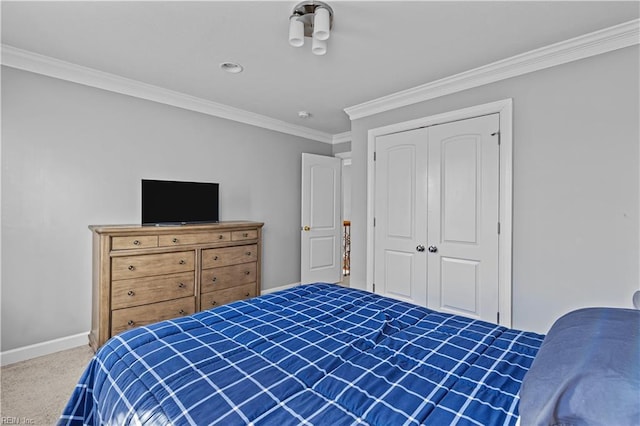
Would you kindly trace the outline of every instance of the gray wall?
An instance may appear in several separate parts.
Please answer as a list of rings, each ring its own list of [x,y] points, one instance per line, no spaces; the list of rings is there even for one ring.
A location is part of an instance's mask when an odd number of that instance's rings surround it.
[[[631,307],[632,293],[639,288],[639,140],[639,47],[635,46],[620,50],[357,120],[352,122],[352,259],[351,286],[366,287],[366,199],[367,133],[369,129],[507,98],[513,98],[514,155],[513,266],[513,327],[544,333],[557,317],[572,309],[587,306],[612,306]]]
[[[176,108],[3,67],[2,72],[2,351],[86,332],[90,329],[91,289],[91,235],[87,225],[140,223],[140,178],[150,178],[220,182],[220,220],[246,219],[265,222],[263,252],[263,289],[299,282],[301,152],[331,155],[332,145],[220,119]]]
[[[333,145],[333,150],[332,150],[334,155],[340,153],[348,152],[351,151],[351,143],[350,141],[348,142],[344,142]]]

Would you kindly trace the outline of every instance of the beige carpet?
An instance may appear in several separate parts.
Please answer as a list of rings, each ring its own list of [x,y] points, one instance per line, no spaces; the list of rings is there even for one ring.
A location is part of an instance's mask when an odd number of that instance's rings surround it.
[[[8,365],[1,368],[0,373],[0,424],[41,425],[55,425],[77,382],[92,356],[93,352],[88,345]]]

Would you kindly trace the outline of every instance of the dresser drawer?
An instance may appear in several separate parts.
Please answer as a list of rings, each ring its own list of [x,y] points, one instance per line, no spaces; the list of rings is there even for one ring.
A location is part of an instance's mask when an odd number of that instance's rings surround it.
[[[201,296],[201,302],[200,310],[203,310],[217,307],[237,300],[241,300],[257,296],[256,287],[256,282],[244,285],[235,287],[211,292]]]
[[[112,237],[112,250],[124,250],[128,249],[149,248],[158,247],[158,236],[126,236],[122,237]]]
[[[231,232],[202,232],[204,233],[190,234],[171,234],[159,236],[159,244],[161,247],[174,246],[198,244],[203,244],[221,242],[226,242],[231,240]]]
[[[180,252],[131,256],[116,257],[112,258],[112,280],[129,279],[150,276],[155,276],[182,272],[193,271],[195,262],[195,251]]]
[[[111,309],[118,309],[185,297],[194,296],[195,273],[191,272],[154,277],[123,280],[115,280],[112,283],[111,302]]]
[[[202,251],[202,268],[210,268],[257,261],[257,245],[247,245],[245,246],[239,246],[222,248],[208,249]]]
[[[241,241],[246,240],[257,239],[258,237],[258,232],[255,228],[251,230],[235,231],[232,232],[231,240],[234,241]]]
[[[201,277],[201,293],[228,288],[256,281],[257,266],[256,262],[242,264],[222,267],[203,270]]]
[[[186,297],[184,298],[123,309],[113,310],[112,315],[111,334],[112,336],[125,330],[139,326],[145,325],[164,320],[192,314],[195,312],[195,297]]]

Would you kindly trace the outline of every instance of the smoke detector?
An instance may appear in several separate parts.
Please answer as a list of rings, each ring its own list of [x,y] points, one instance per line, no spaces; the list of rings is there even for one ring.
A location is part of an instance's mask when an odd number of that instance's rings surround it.
[[[227,72],[232,73],[239,73],[243,71],[243,67],[240,64],[232,62],[224,62],[219,65],[221,69]]]

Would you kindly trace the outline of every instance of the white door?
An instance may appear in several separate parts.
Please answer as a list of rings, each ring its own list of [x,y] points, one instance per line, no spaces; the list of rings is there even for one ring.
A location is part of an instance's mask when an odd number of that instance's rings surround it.
[[[428,307],[435,310],[457,314],[498,323],[497,315],[499,311],[498,278],[499,167],[498,114],[429,127],[429,154],[428,173],[429,177],[428,224]]]
[[[426,273],[426,261],[424,252],[416,251],[416,247],[423,246],[427,240],[427,223],[425,219],[427,204],[427,129],[424,128],[376,137],[375,210],[375,257],[374,282],[377,293],[424,306],[427,302]]]
[[[302,153],[302,197],[301,220],[301,283],[325,282],[334,283],[341,281],[341,239],[342,235],[341,206],[341,169],[342,163],[339,158]]]
[[[376,137],[375,183],[374,280],[376,292],[439,310],[495,322],[498,309],[498,212],[499,175],[498,114]]]

